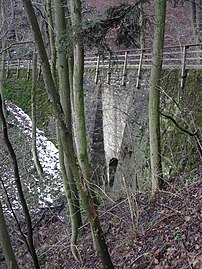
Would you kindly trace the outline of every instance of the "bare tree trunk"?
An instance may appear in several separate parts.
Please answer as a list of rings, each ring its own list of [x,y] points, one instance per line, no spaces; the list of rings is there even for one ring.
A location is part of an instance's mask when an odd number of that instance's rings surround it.
[[[46,0],[46,11],[48,20],[48,24],[49,38],[50,42],[51,60],[51,69],[53,76],[53,77],[56,80],[57,76],[56,73],[56,61],[57,55],[56,51],[55,38],[54,28],[52,14],[52,0]],[[54,82],[56,83],[56,81]]]
[[[68,201],[69,211],[70,216],[71,220],[71,231],[72,229],[71,238],[71,250],[74,257],[78,262],[79,262],[81,266],[83,262],[79,252],[76,245],[77,244],[78,230],[82,223],[80,212],[80,208],[78,198],[78,196],[75,197],[75,191],[72,191],[72,184],[76,185],[74,184],[72,174],[69,166],[68,168],[66,162],[66,166],[64,160],[65,158],[63,151],[62,139],[61,139],[59,127],[57,127],[58,137],[59,157],[60,161],[60,165],[62,173],[66,196]],[[74,204],[74,201],[76,201],[76,204]],[[70,180],[71,177],[71,182]]]
[[[2,108],[2,100],[0,95],[0,118],[2,122],[4,139],[13,164],[14,173],[15,181],[19,197],[23,210],[25,217],[25,218],[27,229],[28,240],[29,250],[31,254],[34,263],[34,267],[37,269],[40,268],[38,261],[37,255],[35,249],[33,239],[33,231],[32,226],[31,219],[26,201],[24,195],[20,179],[18,165],[16,155],[13,148],[8,136],[6,120],[5,119]]]
[[[2,54],[1,59],[2,63],[0,73],[0,93],[2,100],[3,111],[5,118],[6,116],[6,109],[4,99],[4,86],[5,68],[6,50],[5,51],[7,41],[6,40],[6,36],[4,32],[4,25],[6,17],[5,16],[5,3],[3,2],[1,2],[0,5],[1,18],[0,20],[2,24],[2,29],[1,29],[3,32],[3,37],[1,41],[2,45]]]
[[[163,179],[161,159],[161,154],[160,131],[160,119],[159,115],[160,93],[160,79],[162,67],[162,62],[164,42],[165,23],[166,13],[166,0],[156,0],[156,20],[153,47],[153,65],[151,71],[150,85],[149,104],[149,119],[150,141],[150,158],[151,162],[152,184],[152,193],[154,194],[158,188],[163,188]]]
[[[22,0],[26,13],[30,22],[37,46],[38,52],[41,58],[43,75],[46,88],[46,90],[52,103],[55,115],[58,121],[62,144],[64,153],[71,168],[80,196],[82,203],[87,214],[88,219],[93,230],[99,252],[103,265],[104,269],[114,269],[113,265],[111,261],[102,230],[101,230],[98,216],[97,211],[94,204],[94,200],[91,195],[88,184],[90,178],[84,179],[82,172],[78,165],[73,146],[71,134],[67,127],[64,114],[58,93],[57,92],[52,76],[50,67],[47,55],[39,27],[33,7],[30,0]]]
[[[3,38],[2,43],[2,51],[3,49],[2,56],[2,63],[0,73],[0,94],[2,98],[3,104],[2,102],[3,107],[3,111],[5,117],[6,115],[6,109],[4,101],[4,83],[5,69],[5,65],[6,51],[4,49],[6,46],[6,42]]]
[[[37,77],[37,55],[35,51],[33,54],[33,58],[32,75],[32,89],[31,96],[31,100],[32,124],[32,153],[35,167],[40,178],[43,179],[43,170],[40,162],[38,157],[36,143],[36,95]]]
[[[139,4],[140,12],[139,24],[140,26],[140,48],[143,49],[145,48],[145,17],[143,5],[142,3]]]
[[[58,58],[57,65],[58,69],[59,81],[59,88],[60,98],[63,110],[65,117],[66,124],[71,136],[72,136],[72,128],[71,105],[70,95],[69,74],[68,61],[66,57],[65,53],[60,51],[60,40],[62,36],[67,30],[65,15],[63,4],[62,0],[55,0],[56,27],[56,35],[57,45],[58,53],[57,51]],[[70,167],[66,158],[63,152],[63,148],[59,128],[58,128],[58,136],[60,159],[60,163],[67,197],[70,211],[71,223],[72,228],[71,245],[72,252],[75,258],[81,263],[81,259],[76,246],[79,227],[82,225],[82,220],[80,212],[80,208],[78,192]],[[72,139],[72,145],[73,143],[73,137]]]
[[[0,244],[2,248],[5,259],[6,260],[7,268],[13,269],[17,269],[18,268],[14,253],[12,247],[6,224],[6,223],[3,212],[1,201],[0,202]]]
[[[191,3],[191,10],[192,24],[195,37],[195,41],[198,43],[202,42],[202,0],[193,0]]]
[[[78,40],[74,45],[74,58],[73,81],[73,106],[75,129],[76,134],[75,135],[77,150],[79,164],[82,170],[83,175],[85,179],[90,179],[90,169],[88,151],[86,135],[86,126],[85,121],[84,102],[83,84],[84,62],[84,50],[82,42]],[[81,24],[82,21],[81,16],[81,0],[71,0],[71,6],[72,22],[73,28]]]
[[[84,73],[84,48],[81,40],[77,36],[77,41],[73,43],[74,49],[74,58],[73,81],[73,108],[74,116],[76,143],[77,148],[78,160],[80,167],[87,194],[88,202],[95,203],[94,194],[92,190],[92,185],[90,188],[91,176],[91,172],[88,153],[88,148],[86,136],[85,112],[84,107],[83,75]],[[113,266],[108,250],[101,227],[96,207],[95,205],[91,204],[91,208],[92,212],[88,212],[94,243],[95,241],[96,248],[99,253],[101,257],[102,263],[104,268],[113,268]],[[81,7],[81,0],[71,0],[71,12],[73,29],[77,27],[77,26],[81,26],[82,22]]]

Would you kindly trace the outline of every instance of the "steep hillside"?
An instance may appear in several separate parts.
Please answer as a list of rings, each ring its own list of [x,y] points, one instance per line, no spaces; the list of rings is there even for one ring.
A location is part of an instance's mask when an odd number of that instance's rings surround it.
[[[149,193],[139,193],[119,202],[115,204],[105,201],[99,210],[104,231],[114,265],[116,269],[143,269],[147,268],[154,269],[180,269],[184,268],[201,269],[202,263],[202,238],[201,234],[202,212],[202,167],[198,167],[192,174],[176,177],[175,180],[166,191],[157,194],[154,200],[149,201],[148,198]],[[36,210],[32,212],[36,247],[42,269],[77,269],[81,268],[74,260],[71,254],[69,245],[70,239],[70,230],[67,207],[65,200]],[[81,227],[78,247],[83,259],[83,269],[101,269],[102,267],[100,260],[92,248],[92,242],[89,226],[84,222],[83,228]],[[12,217],[8,217],[10,225],[11,233],[20,240],[18,241],[13,241],[17,257],[20,257],[20,264],[21,268],[26,269],[32,268],[30,258],[26,251],[20,235]],[[184,186],[185,177],[195,177],[196,181]],[[4,261],[1,257],[0,267],[4,269]],[[130,207],[131,202],[134,206],[131,212]],[[22,228],[24,223],[21,221]]]

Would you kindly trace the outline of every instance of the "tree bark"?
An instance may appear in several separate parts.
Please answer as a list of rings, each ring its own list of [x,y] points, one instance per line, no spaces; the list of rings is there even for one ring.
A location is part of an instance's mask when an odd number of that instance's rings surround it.
[[[194,0],[190,3],[191,5],[191,16],[193,32],[196,44],[197,43],[201,43],[202,41],[202,1],[200,0]],[[195,53],[197,54],[198,60],[197,59],[198,64],[201,64],[200,56],[200,52]],[[202,46],[200,44],[199,49],[200,50]]]
[[[71,168],[80,196],[82,203],[87,214],[88,219],[93,230],[96,241],[103,264],[104,269],[112,269],[114,268],[112,263],[110,257],[106,244],[103,233],[100,227],[98,215],[94,204],[94,200],[91,195],[88,184],[90,178],[84,180],[81,169],[79,168],[75,154],[70,132],[67,127],[64,114],[60,100],[59,95],[55,87],[47,55],[39,27],[33,7],[30,0],[22,0],[23,4],[31,26],[37,46],[38,52],[40,56],[42,64],[42,68],[45,86],[47,92],[52,104],[55,115],[58,121],[59,129],[64,153]]]
[[[140,48],[143,49],[145,48],[145,16],[144,12],[143,3],[141,3],[139,4],[140,14],[139,20],[140,30]]]
[[[6,36],[7,35],[3,36],[3,37],[1,42],[2,46],[2,52],[1,59],[2,63],[0,73],[0,93],[2,100],[2,107],[5,118],[6,116],[6,109],[4,99],[4,85],[5,69],[6,51],[6,49],[5,51],[7,40],[6,41]],[[1,17],[2,29],[0,29],[4,32],[4,21],[6,20],[5,13],[5,4],[3,1],[1,4],[0,2],[0,7]],[[6,33],[3,33],[3,35],[5,34]]]
[[[86,202],[90,203],[90,212],[87,212],[89,216],[89,220],[91,225],[91,229],[94,242],[95,242],[96,248],[102,260],[103,268],[113,268],[113,266],[108,250],[100,224],[97,210],[94,204],[95,199],[92,186],[90,188],[91,178],[91,170],[89,161],[87,140],[86,131],[85,115],[84,102],[83,79],[84,71],[84,48],[81,40],[77,36],[76,40],[73,45],[74,49],[74,58],[73,81],[73,107],[75,128],[76,144],[77,148],[78,160],[81,170],[84,185],[86,189],[87,198]],[[81,0],[71,0],[71,13],[73,29],[75,29],[82,24],[81,5]],[[75,37],[77,33],[74,33]]]
[[[37,55],[35,51],[33,54],[33,58],[32,75],[32,86],[31,99],[31,103],[32,121],[32,153],[35,167],[40,178],[41,179],[43,179],[43,170],[40,162],[38,157],[36,143],[36,95],[37,77]]]
[[[6,224],[6,223],[3,212],[1,201],[0,202],[0,242],[3,252],[6,261],[7,267],[8,268],[12,269],[16,269],[18,268],[14,253],[12,247]]]
[[[3,111],[5,118],[6,116],[6,109],[4,99],[4,84],[5,68],[5,63],[6,51],[4,49],[6,46],[6,42],[3,38],[2,43],[2,52],[3,50],[2,55],[2,63],[0,73],[0,92],[2,99]]]
[[[63,7],[63,2],[60,0],[55,0],[56,27],[57,53],[57,63],[59,79],[59,88],[60,98],[65,118],[66,124],[71,136],[72,136],[72,127],[71,106],[70,93],[69,76],[69,72],[68,61],[66,57],[65,53],[60,51],[60,40],[62,36],[67,30],[64,8]],[[79,227],[82,225],[82,220],[80,210],[80,206],[79,201],[78,192],[70,167],[66,158],[63,152],[63,148],[59,128],[58,128],[58,137],[60,160],[60,164],[63,176],[64,184],[68,201],[70,213],[71,221],[72,232],[71,241],[71,249],[74,256],[81,264],[81,259],[76,246]],[[72,140],[73,145],[73,137]]]
[[[73,109],[74,115],[75,131],[75,135],[77,150],[79,164],[82,170],[83,175],[85,179],[90,179],[90,166],[89,162],[88,149],[86,135],[86,125],[85,121],[84,100],[83,84],[84,64],[84,50],[83,45],[81,40],[77,37],[78,40],[73,44],[74,50],[74,57],[73,80]],[[72,22],[73,28],[77,27],[77,26],[81,25],[82,21],[81,12],[81,0],[71,0],[71,6]]]
[[[156,9],[155,29],[153,47],[153,65],[151,71],[150,83],[149,104],[149,120],[150,142],[150,159],[151,163],[152,185],[152,194],[154,194],[159,187],[161,189],[163,186],[163,179],[161,157],[161,153],[160,130],[160,119],[158,111],[159,111],[160,99],[160,79],[162,67],[162,62],[164,42],[165,23],[166,13],[166,0],[156,0],[156,5],[155,9]]]
[[[51,60],[51,69],[54,80],[55,78],[55,84],[56,82],[57,77],[56,66],[56,61],[57,55],[56,51],[55,38],[54,27],[53,23],[52,8],[52,0],[46,0],[46,10],[48,21],[49,40],[50,42]]]
[[[38,261],[38,258],[35,249],[33,239],[33,232],[31,219],[26,201],[24,195],[21,184],[18,166],[16,155],[13,148],[8,136],[6,120],[5,119],[2,108],[2,100],[0,95],[0,118],[2,122],[3,130],[3,134],[5,143],[8,149],[13,166],[15,181],[19,197],[23,211],[24,212],[27,229],[28,240],[29,250],[31,255],[36,269],[40,268]]]
[[[71,238],[71,250],[74,257],[82,266],[83,262],[82,259],[76,245],[77,244],[78,232],[79,227],[81,227],[82,221],[80,213],[80,208],[79,203],[78,196],[75,197],[75,191],[71,188],[73,183],[75,187],[75,183],[70,181],[70,177],[73,182],[73,179],[71,171],[69,165],[67,168],[67,162],[65,166],[64,158],[65,160],[65,158],[63,150],[62,140],[60,135],[60,131],[58,127],[57,130],[59,154],[60,166],[62,173],[65,190],[66,195],[68,202],[70,218],[71,218],[71,231],[72,229]],[[75,200],[76,204],[74,202]]]

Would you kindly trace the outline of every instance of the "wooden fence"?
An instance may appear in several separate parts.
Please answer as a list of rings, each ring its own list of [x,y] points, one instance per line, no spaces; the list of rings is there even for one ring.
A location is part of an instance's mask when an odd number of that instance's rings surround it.
[[[117,51],[106,53],[102,55],[94,54],[85,54],[85,68],[95,68],[96,72],[95,79],[95,83],[97,83],[99,75],[99,70],[105,68],[107,71],[107,83],[111,82],[110,81],[111,71],[115,68],[122,68],[122,85],[126,85],[125,84],[127,73],[127,69],[133,68],[138,70],[137,77],[137,87],[138,87],[142,69],[148,68],[152,67],[152,48],[146,48],[142,50],[137,49],[125,51]],[[183,88],[184,79],[186,76],[186,69],[202,69],[202,43],[199,44],[188,44],[181,46],[175,46],[165,47],[162,57],[162,65],[164,69],[181,69],[181,85]],[[6,74],[7,78],[9,77],[9,73],[12,69],[16,71],[16,75],[18,78],[21,69],[27,69],[27,78],[29,79],[30,75],[30,71],[32,67],[32,60],[20,59],[15,60],[6,60],[5,66],[7,71]],[[40,78],[41,71],[40,62],[39,65],[39,76]]]
[[[151,68],[152,64],[152,48],[146,48],[142,50],[137,49],[126,51],[114,51],[114,52],[102,55],[86,54],[85,59],[85,67],[96,67],[99,60],[99,67],[108,67],[110,61],[110,66],[114,65],[123,66],[127,64],[127,68],[138,68],[140,64],[145,68]],[[202,68],[202,44],[188,44],[183,46],[172,46],[164,48],[163,57],[163,68],[181,68],[183,62],[187,68]]]
[[[134,68],[138,70],[137,75],[137,80],[136,87],[139,88],[139,82],[141,75],[141,69],[151,68],[153,63],[152,56],[152,48],[146,48],[142,50],[139,49],[126,51],[117,51],[110,53],[102,55],[88,54],[85,57],[85,68],[92,68],[94,67],[96,71],[95,80],[96,84],[98,82],[99,70],[103,68],[107,69],[107,81],[109,84],[111,73],[114,67],[122,68],[122,85],[124,86],[126,83],[127,69]],[[202,44],[187,44],[183,46],[175,46],[165,47],[162,57],[162,65],[163,69],[181,69],[181,87],[183,89],[186,76],[187,69],[202,69]]]

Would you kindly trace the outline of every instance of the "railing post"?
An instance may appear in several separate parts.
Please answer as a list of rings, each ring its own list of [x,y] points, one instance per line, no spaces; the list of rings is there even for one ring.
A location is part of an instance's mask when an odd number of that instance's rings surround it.
[[[189,47],[185,46],[183,48],[182,60],[181,75],[181,83],[180,85],[182,90],[183,90],[185,86],[186,76],[187,78],[186,66],[186,62],[187,48]]]
[[[127,66],[128,52],[127,50],[125,53],[124,63],[122,77],[122,81],[121,85],[124,86],[126,85],[126,79],[127,75],[126,70]]]
[[[7,64],[6,73],[6,79],[10,78],[9,77],[10,72],[9,71],[9,60],[7,60]]]
[[[27,80],[29,80],[30,76],[30,64],[31,60],[28,61],[27,74]]]
[[[111,76],[111,54],[110,52],[108,65],[107,78],[107,84],[111,85],[110,84]]]
[[[96,68],[95,81],[96,85],[98,83],[99,71],[100,55],[98,53],[97,60]]]
[[[139,89],[140,87],[141,72],[143,60],[144,52],[143,48],[141,51],[139,62],[138,71],[137,75],[136,88]]]
[[[42,69],[41,68],[41,64],[39,64],[39,69],[38,74],[37,81],[39,81],[41,75]]]
[[[19,58],[17,64],[16,77],[19,78],[20,68],[20,60]]]

